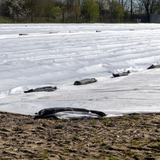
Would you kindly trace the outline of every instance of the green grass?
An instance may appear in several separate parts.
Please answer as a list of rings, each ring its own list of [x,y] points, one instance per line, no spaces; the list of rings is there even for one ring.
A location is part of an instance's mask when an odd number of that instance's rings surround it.
[[[152,148],[156,148],[158,146],[156,145],[152,145]]]
[[[7,156],[3,155],[1,159],[2,160],[6,160],[5,156],[6,157]]]
[[[64,151],[65,153],[69,153],[70,151],[66,149]]]
[[[114,160],[119,160],[115,157],[112,157],[109,159]]]
[[[49,152],[47,151],[40,150],[41,153],[40,158],[45,158],[43,159],[48,158],[48,156]]]
[[[94,124],[95,123],[95,119],[93,117],[92,120],[90,123],[90,124]]]
[[[63,121],[64,120],[60,119],[57,121],[62,123]]]
[[[99,118],[100,120],[104,120],[104,118],[102,117]]]
[[[137,113],[132,113],[129,115],[137,115]]]
[[[91,121],[90,124],[94,124],[95,122],[96,121]]]
[[[103,120],[103,123],[108,123],[108,120]]]
[[[108,157],[110,157],[110,160],[119,160],[115,157],[111,157],[114,155],[110,154],[107,154]]]
[[[100,141],[99,137],[98,136],[95,140],[96,143],[99,143]]]
[[[129,120],[130,118],[127,116],[126,116],[121,117],[125,120]]]
[[[132,141],[131,143],[132,145],[136,145],[139,144],[135,141]]]
[[[132,119],[136,119],[135,120],[139,119],[139,117],[132,117]]]
[[[48,156],[46,155],[42,155],[39,157],[46,159],[44,158],[48,158]]]
[[[150,139],[150,142],[160,142],[160,138],[159,137],[155,139]]]
[[[129,150],[128,153],[129,154],[131,155],[135,153]]]
[[[113,155],[111,154],[107,154],[108,157],[111,157]]]

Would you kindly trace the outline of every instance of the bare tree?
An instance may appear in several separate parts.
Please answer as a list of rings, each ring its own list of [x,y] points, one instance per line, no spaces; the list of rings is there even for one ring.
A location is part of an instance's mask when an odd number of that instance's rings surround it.
[[[153,14],[158,12],[159,0],[138,0],[139,6],[141,7],[142,11],[145,11],[143,12],[147,15],[148,21],[149,23],[150,21],[150,14]]]
[[[8,3],[8,8],[11,16],[12,15],[14,14],[18,17],[19,16],[26,16],[27,12],[27,10],[25,8],[25,0],[6,0],[7,5]]]
[[[26,16],[28,12],[25,6],[25,0],[3,0],[2,2],[1,0],[0,9],[1,11],[3,16],[11,17],[13,18],[13,22],[14,20],[15,15],[17,17],[24,17]]]

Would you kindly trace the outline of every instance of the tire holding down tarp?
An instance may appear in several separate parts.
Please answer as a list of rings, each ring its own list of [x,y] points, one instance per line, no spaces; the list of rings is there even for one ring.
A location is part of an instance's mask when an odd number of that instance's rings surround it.
[[[151,66],[146,69],[149,69],[160,68],[160,65],[156,65],[152,64]]]
[[[31,89],[27,91],[24,91],[24,93],[37,92],[51,92],[56,90],[57,88],[58,87],[47,86],[45,87],[38,88],[34,89]]]
[[[98,114],[97,115],[102,117],[107,115],[103,112],[94,110],[89,110],[81,108],[73,108],[69,107],[61,108],[56,107],[54,108],[48,108],[40,110],[38,113],[34,113],[36,114],[34,118],[35,119],[50,117],[55,117],[56,119],[56,116],[52,115],[55,113],[67,111],[80,112],[84,112],[88,113],[90,112],[94,114]]]
[[[129,71],[120,73],[113,74],[115,73],[112,74],[114,78],[115,77],[126,76],[131,72]]]
[[[74,84],[75,85],[83,85],[91,83],[94,83],[98,81],[94,78],[89,78],[91,79],[87,78],[89,79],[84,79],[79,81],[75,81]]]

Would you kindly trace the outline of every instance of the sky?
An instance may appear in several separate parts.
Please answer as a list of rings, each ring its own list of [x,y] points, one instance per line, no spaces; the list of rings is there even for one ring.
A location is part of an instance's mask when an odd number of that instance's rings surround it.
[[[160,100],[159,96],[160,90],[160,69],[156,69],[146,70],[151,64],[159,64],[160,56],[160,25],[158,24],[105,24],[100,24],[0,24],[0,111],[4,111],[29,115],[33,115],[41,109],[53,107],[69,107],[103,111],[108,117],[113,116],[117,116],[135,112],[142,113],[147,113],[160,112]],[[57,90],[53,92],[42,92],[24,93],[24,91],[46,86],[56,86]],[[90,84],[78,86],[73,85],[75,81],[84,79],[86,78],[96,78],[98,82]],[[121,73],[129,70],[131,73],[127,76],[113,78],[112,73]]]

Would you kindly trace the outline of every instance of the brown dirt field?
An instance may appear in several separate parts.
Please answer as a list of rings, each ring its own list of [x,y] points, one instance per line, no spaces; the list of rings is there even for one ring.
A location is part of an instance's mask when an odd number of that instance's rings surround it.
[[[32,116],[26,116],[13,114],[9,113],[5,113],[1,112],[0,117],[1,122],[0,125],[0,160],[29,159],[35,160],[36,159],[41,160],[45,159],[52,160],[134,160],[160,160],[160,115],[156,114],[133,114],[120,117],[93,119],[69,120],[59,120],[51,118],[45,119],[38,119],[34,120]]]

